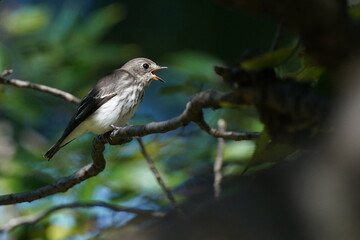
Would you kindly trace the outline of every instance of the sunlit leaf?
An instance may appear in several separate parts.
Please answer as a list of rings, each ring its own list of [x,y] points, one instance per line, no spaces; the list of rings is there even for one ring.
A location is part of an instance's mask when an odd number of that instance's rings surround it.
[[[298,80],[310,80],[314,81],[318,80],[323,73],[324,73],[324,69],[320,67],[314,66],[308,66],[310,67],[305,67],[301,70],[293,75],[294,78]]]
[[[281,64],[289,58],[293,53],[295,49],[295,47],[291,46],[293,47],[288,47],[279,49],[272,52],[266,53],[260,56],[253,59],[242,61],[240,64],[241,68],[247,71],[256,71],[261,69],[274,67],[279,65]]]
[[[71,230],[69,228],[61,226],[55,225],[51,225],[46,229],[46,233],[47,239],[54,240],[63,239],[71,234]]]
[[[15,35],[20,35],[29,33],[41,30],[48,25],[50,19],[49,12],[45,8],[36,6],[22,6],[12,11],[5,12],[5,13],[0,19],[0,23],[3,28],[8,32]]]
[[[238,161],[242,159],[246,159],[250,157],[253,154],[255,147],[254,141],[241,141],[237,142],[231,142],[226,145],[224,153],[224,159],[225,161],[236,160]]]

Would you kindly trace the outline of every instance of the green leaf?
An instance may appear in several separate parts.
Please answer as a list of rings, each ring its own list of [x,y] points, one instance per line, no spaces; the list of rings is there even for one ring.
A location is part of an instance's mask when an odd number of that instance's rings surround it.
[[[256,144],[256,148],[252,158],[248,163],[247,166],[248,170],[250,168],[261,166],[267,166],[266,164],[270,163],[274,163],[280,160],[282,160],[291,153],[295,151],[294,147],[288,144],[284,143],[272,142],[267,130],[265,128],[258,139],[257,138]]]
[[[294,78],[301,81],[304,80],[308,80],[317,81],[321,76],[324,72],[324,69],[320,67],[314,66],[306,66],[298,72],[293,75]]]
[[[293,54],[296,49],[296,47],[292,46],[280,49],[267,53],[264,54],[256,58],[248,60],[243,61],[240,63],[240,67],[245,70],[248,71],[255,71],[266,68],[271,68],[279,65],[283,63]]]
[[[224,160],[227,161],[242,161],[247,159],[250,158],[254,151],[255,147],[254,141],[236,141],[227,144],[225,149],[224,156]]]
[[[255,165],[259,162],[260,162],[263,157],[265,151],[270,141],[270,137],[265,127],[264,129],[259,137],[256,141],[255,145],[256,147],[251,160],[248,162],[248,166]]]
[[[357,5],[356,5],[349,7],[348,12],[350,16],[353,20],[357,22],[360,21],[360,6],[358,2]]]

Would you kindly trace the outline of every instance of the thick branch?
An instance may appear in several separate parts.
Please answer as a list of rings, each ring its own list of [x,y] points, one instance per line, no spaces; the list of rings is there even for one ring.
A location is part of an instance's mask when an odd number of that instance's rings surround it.
[[[7,232],[11,231],[20,226],[26,224],[33,224],[60,210],[65,209],[83,208],[98,207],[102,207],[117,212],[125,212],[152,217],[161,217],[165,216],[165,213],[156,211],[146,210],[135,208],[131,208],[118,206],[103,202],[85,202],[83,203],[79,202],[77,203],[65,204],[54,207],[35,215],[21,217],[12,219],[7,222],[4,226],[0,227],[0,232]]]
[[[202,109],[207,108],[217,109],[223,106],[236,105],[244,105],[248,103],[239,97],[237,98],[233,93],[221,93],[210,90],[196,94],[191,101],[187,103],[186,107],[183,113],[178,116],[168,120],[160,122],[153,122],[140,126],[130,126],[120,127],[111,133],[111,137],[114,139],[119,139],[126,137],[140,137],[155,133],[162,133],[177,129],[177,128],[188,125],[191,121],[195,123],[203,130],[215,137],[219,137],[230,140],[255,140],[260,134],[256,132],[230,132],[214,129],[207,125],[203,118]]]

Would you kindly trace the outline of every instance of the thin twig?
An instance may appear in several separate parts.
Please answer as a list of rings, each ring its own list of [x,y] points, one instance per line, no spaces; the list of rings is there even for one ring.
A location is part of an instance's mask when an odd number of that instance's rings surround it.
[[[7,69],[3,71],[0,75],[0,77],[2,77],[3,78],[8,76],[12,74],[13,72],[13,70],[11,69]]]
[[[166,213],[157,211],[147,210],[135,208],[122,207],[104,202],[98,201],[93,202],[80,202],[60,205],[49,209],[43,212],[33,215],[20,217],[9,220],[3,227],[0,227],[0,232],[7,232],[11,231],[20,226],[26,224],[32,224],[36,223],[54,213],[60,210],[65,209],[83,208],[96,207],[103,207],[111,210],[117,212],[125,212],[132,213],[140,215],[146,215],[146,216],[159,218],[165,216]]]
[[[141,138],[140,137],[136,137],[137,142],[138,142],[142,153],[146,160],[151,171],[156,179],[158,183],[161,187],[163,191],[175,209],[179,210],[179,208],[175,198],[172,192],[166,185],[161,176],[159,171],[157,169],[154,162],[148,153]]]
[[[217,138],[222,138],[228,140],[233,140],[237,141],[244,140],[256,140],[259,135],[259,133],[255,132],[239,132],[227,131],[210,127],[202,117],[200,118],[202,119],[197,119],[193,120],[199,127],[210,135]]]
[[[222,138],[218,138],[218,143],[216,157],[214,164],[214,185],[213,183],[214,189],[214,195],[215,199],[219,200],[221,196],[221,187],[222,173],[221,173],[223,162],[223,157],[225,146],[225,139]],[[225,131],[226,129],[226,124],[225,120],[219,118],[218,123],[218,127],[221,131]]]
[[[15,79],[6,79],[5,77],[11,74],[13,70],[5,70],[0,76],[0,84],[3,84],[15,86],[21,88],[28,88],[43,92],[49,93],[50,94],[64,99],[72,103],[78,104],[80,101],[78,98],[71,94],[67,92],[55,88],[40,84],[37,84],[27,81]]]

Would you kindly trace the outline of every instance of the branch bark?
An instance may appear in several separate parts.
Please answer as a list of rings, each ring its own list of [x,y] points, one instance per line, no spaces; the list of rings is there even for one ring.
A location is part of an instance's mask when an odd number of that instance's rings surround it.
[[[127,126],[118,128],[111,133],[111,136],[114,140],[126,137],[140,137],[155,133],[162,133],[177,129],[177,128],[185,126],[192,122],[196,123],[200,128],[216,138],[220,137],[229,140],[254,140],[259,136],[259,132],[240,132],[224,131],[212,128],[204,121],[202,110],[206,108],[217,109],[226,106],[231,106],[248,105],[248,102],[241,98],[236,96],[232,93],[221,93],[211,90],[197,93],[186,105],[186,107],[182,114],[178,116],[168,120],[160,122],[153,122],[140,126]]]
[[[28,88],[36,90],[42,92],[48,93],[55,96],[62,98],[69,102],[76,104],[80,103],[80,99],[69,93],[55,88],[40,84],[37,84],[27,81],[15,79],[10,79],[4,78],[9,75],[14,71],[10,70],[5,70],[0,76],[0,84],[11,85],[20,88]]]
[[[221,188],[222,172],[223,158],[225,147],[225,140],[222,138],[218,138],[218,144],[217,149],[216,156],[213,169],[214,173],[214,185],[213,183],[214,189],[214,196],[216,200],[220,200],[221,196]],[[219,119],[218,122],[218,128],[221,130],[225,131],[226,127],[226,123],[224,119]]]

